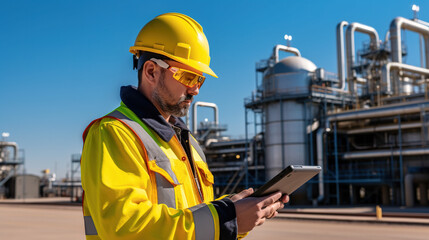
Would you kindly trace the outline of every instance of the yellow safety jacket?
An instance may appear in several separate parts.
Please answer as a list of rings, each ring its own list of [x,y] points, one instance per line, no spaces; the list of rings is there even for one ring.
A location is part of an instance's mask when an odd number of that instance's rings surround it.
[[[167,142],[160,138],[158,134],[139,119],[139,117],[122,102],[120,107],[108,115],[91,123],[84,132],[84,146],[82,151],[81,168],[82,187],[84,191],[83,210],[86,235],[86,239],[220,239],[222,225],[225,221],[219,221],[219,209],[228,210],[235,217],[235,208],[226,202],[215,202],[212,185],[214,179],[206,164],[204,155],[194,138],[189,134],[191,157],[187,155],[176,135]],[[227,239],[236,239],[236,231],[235,236]],[[234,222],[236,219],[226,219]]]

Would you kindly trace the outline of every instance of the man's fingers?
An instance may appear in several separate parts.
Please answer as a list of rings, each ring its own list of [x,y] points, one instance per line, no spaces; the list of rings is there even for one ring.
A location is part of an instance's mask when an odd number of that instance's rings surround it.
[[[276,213],[278,209],[283,207],[285,205],[281,202],[279,201],[275,202],[275,203],[268,206],[262,210],[264,213],[264,217],[268,218],[272,218],[272,215]]]
[[[272,217],[275,214],[276,210],[275,206],[273,205],[270,206],[264,209],[265,210],[265,214],[264,217],[268,219]]]
[[[289,196],[287,195],[283,195],[281,199],[281,202],[285,203],[289,202]]]
[[[256,224],[256,226],[260,226],[261,225],[265,222],[266,218],[265,217],[258,219],[258,220]]]
[[[230,199],[234,202],[247,197],[251,195],[254,191],[253,188],[249,188],[247,189],[246,189],[232,196]]]
[[[265,218],[270,219],[275,217],[279,214],[277,213],[279,212],[275,211],[269,216]]]
[[[238,195],[242,198],[244,198],[250,196],[252,194],[253,194],[254,191],[253,188],[249,188],[247,189],[246,189],[237,194]]]
[[[284,203],[289,202],[289,197],[286,195],[284,195],[280,192],[273,193],[267,196],[261,197],[247,197],[253,193],[253,189],[247,189],[235,195],[230,197],[234,202],[236,209],[238,232],[241,233],[247,232],[251,230],[256,226],[262,225],[266,220],[274,217],[278,215],[277,209],[284,207]]]
[[[281,198],[282,194],[281,192],[278,192],[271,194],[267,196],[264,198],[262,198],[262,207],[265,207],[270,205],[274,203]]]

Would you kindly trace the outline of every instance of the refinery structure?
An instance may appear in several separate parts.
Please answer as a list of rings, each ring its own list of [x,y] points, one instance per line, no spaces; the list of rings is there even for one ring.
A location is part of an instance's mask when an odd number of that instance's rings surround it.
[[[5,132],[6,133],[2,133],[2,141],[0,141],[0,199],[8,197],[19,197],[22,193],[24,189],[16,190],[23,185],[10,184],[12,181],[17,182],[16,180],[24,163],[23,160],[25,158],[19,156],[20,151],[17,142],[12,142],[6,141],[10,134]]]
[[[0,142],[0,200],[5,198],[22,199],[45,197],[64,196],[71,196],[73,200],[77,200],[76,195],[82,196],[80,180],[76,181],[71,181],[71,179],[65,179],[62,181],[57,181],[55,173],[51,173],[49,169],[41,170],[42,176],[38,176],[33,174],[27,174],[25,170],[25,153],[23,149],[20,149],[16,142],[6,141],[10,134],[5,131],[2,135],[2,139]]]
[[[385,40],[380,39],[378,32],[372,27],[359,23],[339,22],[336,29],[338,74],[330,73],[300,55],[300,51],[290,46],[276,45],[269,58],[256,64],[257,77],[255,90],[251,97],[245,99],[246,139],[229,141],[221,138],[219,132],[225,130],[224,126],[218,124],[217,117],[214,123],[202,122],[197,128],[194,117],[193,130],[204,147],[209,166],[215,176],[217,194],[234,192],[245,187],[259,186],[289,165],[321,165],[324,171],[292,197],[292,203],[320,205],[378,204],[404,206],[428,205],[429,161],[429,98],[428,88],[429,66],[429,23],[416,19],[397,17],[391,21]],[[418,33],[421,42],[420,51],[423,59],[420,66],[407,65],[403,60],[407,53],[407,48],[402,36],[407,31]],[[358,32],[368,36],[369,42],[356,44],[354,35]],[[278,56],[282,50],[293,55],[282,59]],[[202,102],[203,106],[213,107],[217,116],[217,108]],[[250,137],[249,130],[257,133]],[[355,50],[363,44],[363,49]]]
[[[256,64],[256,88],[253,94],[244,100],[246,135],[244,139],[231,139],[221,134],[228,129],[219,122],[219,110],[215,103],[195,102],[191,111],[192,120],[187,119],[187,123],[205,151],[207,162],[215,177],[215,194],[219,195],[236,192],[247,187],[258,187],[289,165],[319,165],[323,168],[322,172],[294,194],[291,204],[324,205],[343,205],[376,204],[399,206],[428,206],[429,162],[429,24],[416,18],[412,19],[397,17],[391,21],[384,41],[374,28],[360,23],[339,22],[336,29],[338,74],[330,73],[302,56],[299,50],[291,46],[275,45],[269,58]],[[19,185],[17,178],[12,185],[12,179],[18,177],[17,170],[24,160],[18,157],[18,145],[4,140],[0,142],[0,195],[12,197],[10,188]],[[402,36],[407,31],[419,34],[421,42],[420,48],[422,60],[420,66],[410,65],[403,61],[407,48]],[[81,187],[73,176],[79,176],[79,156],[73,155],[70,182],[60,186],[72,188],[71,195],[82,193],[72,189]],[[214,120],[197,123],[197,112],[200,107],[213,108]],[[355,33],[367,35],[370,41],[356,44]],[[290,56],[280,59],[280,52],[287,52]],[[30,187],[23,184],[24,190]]]

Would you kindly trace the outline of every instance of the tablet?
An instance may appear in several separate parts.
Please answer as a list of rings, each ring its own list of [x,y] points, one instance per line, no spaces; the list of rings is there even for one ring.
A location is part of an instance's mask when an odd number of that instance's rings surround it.
[[[267,195],[274,192],[280,191],[284,194],[290,195],[297,189],[309,180],[320,172],[322,168],[319,166],[290,165],[270,180],[256,191],[249,197],[259,197]]]

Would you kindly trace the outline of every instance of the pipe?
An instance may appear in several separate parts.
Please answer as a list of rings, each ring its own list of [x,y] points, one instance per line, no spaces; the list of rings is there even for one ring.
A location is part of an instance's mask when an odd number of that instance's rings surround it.
[[[376,108],[364,109],[356,111],[352,111],[328,115],[327,119],[328,124],[331,121],[341,121],[362,119],[369,118],[374,118],[400,115],[419,112],[423,110],[429,110],[429,106],[421,106],[424,105],[428,105],[429,101],[420,101],[409,104],[411,103],[406,103],[381,107]],[[326,126],[329,127],[329,125]]]
[[[218,139],[216,139],[210,138],[212,139],[208,139],[204,144],[206,148],[210,146],[210,144],[218,142]]]
[[[368,146],[370,145],[364,146],[366,145],[360,145],[356,144],[355,140],[354,138],[350,138],[349,140],[350,146],[354,148],[356,150],[362,150],[371,149],[374,147],[372,146]]]
[[[429,27],[424,25],[421,23],[401,17],[397,17],[391,22],[390,27],[391,54],[392,58],[392,62],[402,63],[402,47],[401,30],[404,29],[412,31],[418,33],[423,36],[424,42],[425,56],[426,68],[429,68]],[[395,87],[399,85],[399,76],[397,72],[394,72],[393,77],[394,90],[399,90]],[[393,92],[396,94],[399,92]]]
[[[414,204],[414,198],[413,189],[414,191],[413,184],[415,182],[429,182],[429,174],[417,173],[415,174],[407,174],[404,181],[405,183],[405,198],[406,206],[408,207],[412,207]],[[421,198],[427,198],[427,194],[426,196],[421,196]]]
[[[345,91],[346,84],[345,83],[346,79],[345,74],[345,70],[344,49],[344,33],[343,28],[349,24],[347,21],[341,21],[343,22],[338,23],[336,31],[337,43],[337,61],[338,77],[340,81],[340,85],[339,88],[343,91]]]
[[[317,153],[317,165],[322,167],[323,169],[323,136],[324,130],[323,128],[319,128],[316,135]],[[324,198],[324,179],[323,172],[322,172],[318,174],[319,195],[317,199],[317,202],[321,202]]]
[[[355,134],[370,133],[376,132],[393,131],[398,130],[398,124],[391,124],[389,125],[375,126],[371,127],[367,127],[349,130],[345,133],[349,135]],[[414,122],[416,123],[411,123],[401,124],[401,129],[407,129],[418,128],[422,127],[422,123],[420,122]]]
[[[214,109],[214,113],[215,123],[217,127],[219,124],[218,109],[217,105],[213,103],[203,102],[197,101],[199,102],[195,102],[193,106],[193,113],[192,111],[193,119],[193,134],[196,135],[197,133],[197,107],[199,106],[212,108]],[[218,135],[218,132],[217,133]]]
[[[417,148],[413,149],[388,149],[380,150],[362,151],[348,152],[343,155],[343,159],[351,160],[352,159],[374,158],[388,157],[395,156],[410,156],[425,155],[429,155],[429,148]]]
[[[366,34],[370,36],[371,42],[370,48],[374,50],[379,48],[379,37],[377,31],[373,28],[369,26],[358,23],[351,23],[346,30],[346,42],[347,64],[347,78],[349,85],[349,91],[353,93],[354,89],[353,78],[354,80],[355,74],[353,68],[355,61],[355,52],[354,33],[355,31],[360,32]]]
[[[426,26],[429,26],[429,22],[424,21],[419,19],[413,19],[413,21],[417,22]]]
[[[273,50],[273,54],[272,56],[275,61],[275,63],[279,62],[279,51],[281,50],[287,52],[292,53],[297,56],[300,57],[301,57],[300,51],[297,48],[285,46],[283,45],[276,45]]]
[[[391,53],[392,51],[392,62],[397,62],[402,63],[402,47],[401,30],[404,29],[412,31],[420,34],[424,36],[425,40],[425,45],[426,67],[429,67],[429,43],[428,39],[429,35],[429,27],[421,23],[401,17],[397,17],[391,22],[390,29]]]
[[[14,153],[12,161],[14,162],[18,162],[18,150],[19,150],[18,146],[16,142],[10,142],[0,141],[0,151],[1,153],[1,148],[6,147],[11,147],[14,149]],[[16,169],[14,166],[13,170],[13,174],[12,175],[9,171],[8,176],[7,176],[3,179],[0,182],[0,186],[2,186],[16,173]],[[0,172],[1,174],[1,170],[0,168]],[[1,163],[1,158],[0,161]]]
[[[384,43],[387,43],[389,39],[390,33],[389,29],[386,33]]]
[[[429,76],[429,69],[425,68],[418,67],[398,62],[391,62],[386,64],[382,67],[382,71],[381,78],[382,82],[386,82],[387,86],[387,94],[391,94],[392,90],[390,75],[390,73],[391,69],[404,70],[415,73],[423,75]],[[393,84],[394,92],[395,94],[399,94],[399,78],[397,74],[395,72],[395,74],[398,79],[398,81],[393,80]]]
[[[18,157],[18,146],[16,142],[8,142],[0,141],[0,147],[5,147],[10,146],[14,148],[14,154],[13,161],[17,161]]]
[[[306,129],[306,133],[309,134],[319,128],[319,121],[316,121],[312,123],[313,124],[308,125]]]

